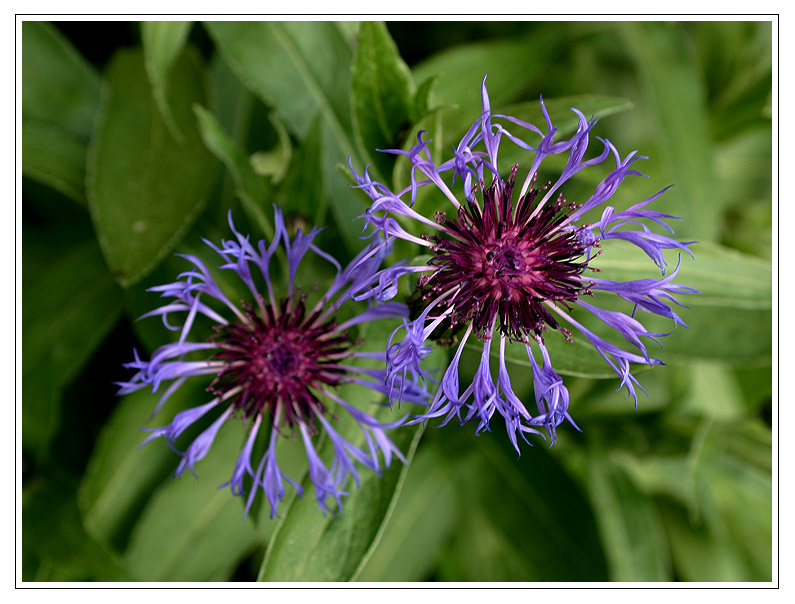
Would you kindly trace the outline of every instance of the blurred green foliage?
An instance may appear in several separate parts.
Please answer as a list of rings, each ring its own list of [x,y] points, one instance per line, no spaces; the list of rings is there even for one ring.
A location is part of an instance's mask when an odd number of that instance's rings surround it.
[[[233,580],[492,581],[772,581],[772,231],[771,22],[600,22],[190,23],[22,23],[23,324],[22,337],[22,578],[26,581],[228,581]],[[344,260],[360,250],[358,217],[367,200],[349,186],[348,157],[389,184],[406,185],[406,162],[374,149],[412,145],[418,129],[430,130],[436,154],[453,145],[480,111],[479,84],[487,72],[492,108],[538,121],[537,97],[542,93],[561,132],[574,127],[568,106],[602,117],[596,131],[625,153],[636,148],[651,158],[639,167],[650,179],[629,179],[615,200],[628,206],[673,183],[655,208],[683,217],[676,235],[697,241],[695,262],[684,257],[679,281],[701,290],[680,313],[691,329],[677,329],[659,355],[668,365],[639,375],[647,392],[635,410],[592,349],[550,340],[553,364],[568,380],[572,413],[583,432],[562,426],[552,449],[539,439],[518,457],[499,428],[476,437],[471,426],[405,431],[396,441],[415,458],[354,490],[341,517],[323,517],[311,497],[284,502],[281,519],[270,520],[262,507],[243,522],[243,503],[216,487],[228,479],[244,436],[228,425],[194,478],[170,479],[178,458],[159,441],[139,450],[141,426],[151,426],[156,398],[139,393],[117,399],[112,382],[129,377],[121,367],[136,347],[148,354],[168,337],[156,320],[135,322],[157,302],[145,289],[173,278],[184,267],[173,251],[203,254],[201,239],[225,236],[227,211],[256,238],[272,236],[271,204],[283,206],[291,225],[326,225],[320,246]],[[612,278],[649,278],[649,263],[613,250],[603,258]],[[201,383],[168,401],[172,411],[204,401]],[[514,389],[530,400],[533,385],[526,369],[513,372]],[[434,212],[436,200],[425,196],[418,206]]]

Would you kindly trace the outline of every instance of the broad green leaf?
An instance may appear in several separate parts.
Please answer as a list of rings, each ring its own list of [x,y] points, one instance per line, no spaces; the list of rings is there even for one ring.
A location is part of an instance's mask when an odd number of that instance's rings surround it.
[[[730,576],[715,577],[708,571],[703,573],[703,552],[680,549],[678,544],[673,545],[678,572],[687,580],[771,581],[772,577],[772,508],[770,476],[749,472],[745,466],[737,466],[732,468],[726,467],[718,474],[703,478],[715,507],[709,510],[703,520],[710,536],[710,550],[730,550],[732,558],[741,562]],[[720,558],[723,554],[715,552],[716,557]],[[691,531],[694,523],[690,518]]]
[[[709,99],[711,128],[716,139],[733,138],[750,126],[767,121],[766,127],[770,129],[770,124],[763,114],[765,103],[772,91],[772,21],[704,21],[687,24],[699,54],[699,64]]]
[[[604,449],[592,446],[587,454],[587,480],[590,496],[609,566],[611,581],[665,581],[671,578],[669,554],[662,522],[653,500],[643,494],[624,471],[613,463]]]
[[[457,430],[452,424],[440,430],[453,431],[444,435],[449,465],[443,470],[452,472],[459,500],[494,531],[498,543],[508,543],[512,567],[493,570],[502,573],[498,576],[478,576],[479,580],[544,581],[597,581],[606,579],[606,569],[592,511],[580,488],[547,450],[548,445],[539,436],[527,435],[536,446],[531,447],[520,441],[522,455],[518,458],[500,422],[495,421],[490,431],[476,436],[472,423]],[[477,550],[467,549],[460,554],[489,565],[488,552],[481,556]],[[463,521],[458,532],[479,530]],[[564,430],[559,430],[557,447],[564,446]],[[465,576],[446,576],[445,580],[474,580]]]
[[[185,138],[184,144],[178,144],[171,136],[153,102],[141,53],[136,51],[118,51],[108,70],[108,92],[89,152],[88,174],[89,178],[88,199],[96,231],[107,262],[117,280],[125,287],[135,283],[152,270],[181,238],[205,203],[213,173],[214,159],[202,144],[191,105],[205,101],[205,87],[202,68],[193,52],[183,54],[173,66],[169,82],[168,99],[172,114]]]
[[[689,386],[688,390],[678,405],[678,410],[686,414],[697,414],[716,419],[727,419],[741,417],[747,413],[746,407],[739,384],[735,377],[731,367],[719,362],[692,361],[683,366],[688,375],[687,382]]]
[[[360,21],[335,21],[334,25],[341,33],[350,46],[353,46],[357,37],[360,25]]]
[[[351,73],[351,99],[354,131],[365,158],[374,165],[375,176],[379,181],[391,174],[396,156],[375,151],[401,147],[411,126],[412,99],[414,94],[414,85],[410,71],[402,59],[384,24],[380,22],[362,22]]]
[[[562,333],[550,332],[545,335],[544,341],[550,356],[553,368],[558,374],[601,379],[616,377],[615,373],[586,338],[574,333],[571,342],[566,341]],[[506,347],[506,363],[510,370],[512,366],[517,368],[522,367],[529,371],[532,367],[525,345],[517,342],[507,342]],[[466,349],[472,354],[481,354],[483,343],[470,336],[470,340],[466,343]],[[499,359],[499,343],[494,341],[490,354],[493,359]],[[543,360],[537,346],[532,345],[537,363],[543,366]]]
[[[323,514],[319,511],[311,481],[307,475],[303,483],[304,494],[302,499],[295,498],[281,512],[282,518],[270,543],[258,577],[259,581],[346,581],[355,579],[379,542],[402,489],[407,469],[411,463],[423,431],[422,427],[405,426],[388,432],[388,436],[406,458],[406,466],[394,457],[389,468],[382,468],[383,476],[361,468],[359,489],[351,478],[346,490],[351,496],[343,497],[343,510],[335,514]],[[380,422],[396,421],[407,412],[382,406],[373,408],[373,392],[353,384],[341,391],[341,396],[352,405],[367,411]],[[343,416],[338,428],[342,436],[357,446],[367,448],[362,431],[354,422]],[[377,349],[388,331],[385,326],[372,326],[367,331],[367,340]],[[333,444],[327,439],[318,451],[321,458],[328,461],[333,455]],[[442,363],[445,355],[439,351],[432,357],[435,363]]]
[[[151,416],[162,393],[149,394],[148,389],[138,391],[120,399],[112,416],[101,432],[78,492],[78,501],[86,526],[95,537],[123,551],[127,539],[144,506],[161,483],[172,475],[180,459],[164,442],[156,440],[141,448],[147,434],[140,430],[145,427],[166,425],[178,410],[198,406],[207,401],[206,384],[193,385],[189,382],[176,391],[156,418]]]
[[[151,21],[141,23],[141,33],[144,52],[146,69],[152,89],[153,96],[163,119],[175,140],[182,143],[184,138],[176,121],[173,117],[167,96],[168,82],[171,68],[180,53],[184,49],[192,23],[188,22],[173,21],[159,22]]]
[[[655,139],[661,144],[662,158],[667,164],[669,178],[677,184],[662,200],[665,210],[684,219],[679,231],[680,236],[711,240],[715,239],[721,223],[721,214],[727,199],[719,197],[713,159],[715,155],[711,139],[704,87],[697,69],[698,62],[690,45],[686,43],[680,29],[657,22],[624,22],[619,26],[619,31],[642,79],[648,106],[650,123],[656,127]]]
[[[555,371],[560,374],[580,377],[599,378],[611,378],[616,377],[616,373],[609,367],[601,356],[586,338],[575,332],[572,335],[572,342],[568,342],[562,334],[555,332],[551,332],[545,336],[545,344],[549,353]],[[531,366],[525,347],[517,343],[512,343],[506,350],[506,355],[511,354],[506,359],[515,364],[527,366]],[[537,362],[541,365],[543,361],[535,346],[533,347]]]
[[[43,454],[60,420],[59,404],[61,392],[77,374],[116,323],[121,313],[121,293],[107,271],[96,243],[89,241],[61,251],[63,256],[51,259],[51,266],[41,272],[23,291],[24,306],[22,312],[22,383],[23,387],[22,426],[23,449]]]
[[[271,212],[267,205],[269,199],[271,195],[268,185],[263,177],[257,173],[243,150],[231,139],[224,133],[220,125],[210,112],[199,106],[194,106],[205,145],[218,159],[222,160],[231,174],[237,188],[237,193],[250,220],[256,223],[265,235],[269,238],[273,237],[274,230],[268,217]]]
[[[751,411],[759,411],[766,408],[769,410],[772,405],[773,383],[774,385],[772,368],[769,364],[756,367],[738,367],[734,369],[735,379],[743,393],[746,408]]]
[[[311,480],[305,479],[303,485],[305,494],[302,500],[295,499],[283,514],[283,518],[269,546],[258,580],[264,581],[347,581],[353,578],[379,536],[380,529],[392,507],[396,492],[402,484],[407,466],[394,459],[392,465],[379,476],[372,472],[361,471],[359,489],[353,483],[348,486],[351,496],[344,499],[342,513],[321,515],[315,500]],[[390,433],[390,438],[403,453],[410,464],[423,428],[404,428]],[[327,455],[332,447],[324,446],[320,456]],[[383,413],[380,421],[387,419]]]
[[[342,162],[353,152],[348,87],[339,83],[348,81],[352,56],[350,46],[338,27],[329,22],[210,22],[206,27],[226,61],[244,83],[267,103],[283,113],[289,128],[301,138],[305,138],[315,116],[319,112],[344,151]]]
[[[256,103],[255,96],[239,79],[219,54],[215,53],[210,61],[208,69],[208,77],[210,85],[213,114],[225,132],[229,133],[232,139],[239,142],[243,141],[250,131],[253,109]]]
[[[677,576],[686,581],[771,581],[772,557],[772,527],[771,436],[769,430],[745,419],[733,423],[703,421],[695,427],[689,452],[679,454],[647,455],[642,458],[620,457],[621,464],[647,493],[666,496],[659,500]]]
[[[430,114],[443,108],[435,106],[435,97],[433,89],[437,80],[441,74],[437,73],[428,77],[417,86],[412,102],[411,109],[411,113],[412,122],[418,122],[423,118]]]
[[[293,160],[279,191],[286,211],[296,213],[309,219],[313,219],[317,225],[325,224],[329,210],[329,197],[324,194],[325,180],[321,171],[323,152],[321,117],[318,115],[313,126],[302,143],[297,149]],[[307,178],[306,174],[313,174],[313,177]],[[335,176],[339,177],[338,172],[332,172]]]
[[[527,88],[542,91],[538,84],[549,67],[549,58],[565,40],[557,31],[547,30],[539,35],[529,36],[524,39],[491,40],[467,44],[445,50],[423,61],[411,69],[416,81],[420,82],[437,73],[441,73],[434,90],[437,102],[456,106],[442,112],[446,149],[471,126],[482,110],[481,101],[481,81],[488,74],[487,84],[492,107],[501,107],[515,101]]]
[[[24,176],[34,179],[53,188],[81,204],[85,204],[85,170],[87,147],[85,143],[65,130],[49,125],[31,121],[22,121],[22,172]]]
[[[215,22],[205,24],[222,55],[241,80],[266,103],[279,111],[289,128],[301,139],[308,139],[319,128],[321,137],[320,172],[303,176],[323,180],[322,196],[327,200],[350,257],[361,251],[360,224],[353,221],[364,212],[364,207],[352,191],[344,175],[348,158],[357,154],[351,134],[350,88],[339,83],[349,81],[352,56],[350,45],[336,24],[324,22],[243,22]],[[310,200],[310,204],[320,203]]]
[[[659,505],[669,543],[676,575],[678,581],[716,582],[728,582],[751,581],[745,563],[734,544],[724,535],[716,534],[702,522],[694,521],[684,508],[675,505],[668,500],[662,499]]]
[[[23,21],[21,25],[22,33],[22,118],[56,126],[75,136],[85,140],[89,138],[100,100],[100,78],[92,66],[76,51],[65,37],[51,23]]]
[[[354,580],[362,582],[383,581],[422,581],[429,577],[438,561],[444,544],[455,533],[461,522],[461,501],[457,498],[451,474],[440,470],[447,464],[439,447],[421,445],[407,473],[404,485],[397,498],[394,512],[386,524],[383,535],[369,558],[365,560]]]
[[[189,473],[161,487],[145,507],[133,531],[124,559],[131,572],[140,581],[227,581],[237,564],[261,540],[250,521],[243,521],[243,510],[239,502],[227,488],[218,488],[231,478],[235,462],[243,445],[244,434],[238,422],[227,422],[220,430],[206,458],[195,466],[196,479]],[[164,442],[156,442],[148,445],[166,447]]]
[[[692,247],[696,260],[684,257],[675,282],[696,288],[701,294],[680,295],[676,298],[689,308],[673,308],[690,328],[673,329],[669,321],[643,313],[638,316],[651,332],[674,333],[662,340],[665,350],[655,355],[667,362],[684,362],[694,359],[713,360],[737,364],[768,363],[772,353],[772,274],[769,262],[713,244],[700,243]],[[646,257],[618,259],[608,251],[598,258],[597,264],[602,270],[601,278],[623,281],[661,276],[649,274],[649,263]],[[716,328],[715,317],[720,315],[720,329]]]
[[[353,257],[362,250],[364,246],[361,237],[363,221],[359,219],[364,212],[367,206],[363,204],[361,198],[351,187],[352,182],[347,164],[344,158],[348,157],[326,121],[321,127],[322,140],[321,165],[321,172],[323,180],[323,198],[328,200],[330,210],[345,246],[348,256]]]
[[[254,126],[254,117],[261,102],[237,77],[218,53],[213,54],[208,64],[209,104],[213,117],[218,123],[223,132],[228,134],[229,138],[242,147],[246,145],[250,136],[255,133],[259,133],[259,128]],[[216,224],[225,224],[229,208],[234,206],[238,199],[238,187],[228,169],[222,171],[218,184],[219,190],[211,194],[206,212],[209,219]]]
[[[758,127],[735,135],[716,149],[716,165],[722,189],[733,201],[732,206],[727,209],[721,242],[741,251],[770,259],[773,253],[772,237],[773,233],[772,170],[772,130],[768,127]]]
[[[517,541],[496,527],[492,516],[494,512],[479,505],[462,505],[463,512],[458,518],[461,527],[454,534],[441,558],[439,567],[434,576],[434,580],[447,583],[470,582],[516,582],[545,581],[548,579],[538,578],[538,572],[533,566],[528,564],[519,549]]]

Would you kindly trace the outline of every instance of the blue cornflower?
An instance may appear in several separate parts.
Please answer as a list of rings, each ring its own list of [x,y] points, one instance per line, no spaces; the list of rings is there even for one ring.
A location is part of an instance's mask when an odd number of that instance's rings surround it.
[[[676,249],[691,255],[689,244],[652,231],[647,222],[673,232],[665,221],[676,217],[647,209],[665,190],[622,211],[606,205],[627,175],[642,175],[631,166],[640,158],[635,151],[623,158],[611,142],[600,138],[603,148],[598,156],[584,160],[595,119],[588,120],[577,108],[578,126],[570,140],[555,140],[556,130],[541,99],[545,130],[512,116],[492,114],[485,79],[481,86],[482,112],[447,160],[435,162],[422,132],[411,150],[385,150],[408,158],[411,164],[410,185],[396,194],[368,174],[354,176],[373,203],[364,215],[365,227],[383,239],[370,253],[398,238],[425,247],[422,263],[401,263],[376,272],[356,287],[355,298],[387,301],[396,295],[400,278],[420,273],[413,300],[417,313],[392,335],[387,351],[388,381],[402,379],[406,370],[414,372],[429,351],[426,341],[445,329],[452,329],[455,352],[430,405],[415,421],[442,417],[442,425],[452,420],[477,422],[478,432],[487,428],[495,413],[504,420],[510,440],[518,450],[517,438],[544,428],[554,444],[557,427],[566,419],[577,428],[569,414],[569,393],[560,376],[555,372],[543,337],[551,328],[571,341],[573,328],[588,340],[621,379],[620,387],[637,401],[638,382],[631,372],[632,364],[656,365],[662,362],[651,357],[642,338],[655,339],[666,334],[648,332],[635,316],[637,309],[672,319],[675,324],[685,325],[671,307],[675,294],[698,293],[694,289],[673,283],[680,266],[667,276],[663,250]],[[625,240],[643,250],[662,271],[664,278],[623,282],[591,277],[593,259],[601,253],[600,242],[611,239]],[[506,342],[524,345],[532,367],[537,412],[533,412],[514,394],[506,364]],[[578,172],[612,158],[616,165],[581,205],[565,200],[560,191]],[[501,142],[506,140],[529,152],[529,168],[514,196],[518,164],[504,177],[497,164]],[[437,211],[432,220],[413,208],[419,189],[434,186],[454,206],[454,218]],[[571,315],[573,307],[580,307],[614,330],[631,346],[618,347],[590,331]],[[465,345],[476,338],[482,347],[480,362],[471,385],[459,385],[459,362]],[[581,299],[597,291],[613,293],[634,305],[631,315],[600,308]],[[537,172],[547,157],[563,154],[569,156],[556,181],[536,187]],[[430,236],[411,233],[410,222],[434,233]],[[494,380],[490,356],[497,351],[499,360]],[[601,216],[587,219],[597,207],[603,207]],[[536,139],[527,143],[519,132]]]
[[[358,352],[356,342],[347,334],[350,327],[372,321],[407,317],[408,310],[402,303],[375,304],[344,321],[337,323],[338,307],[350,298],[350,290],[369,280],[378,268],[388,248],[377,244],[373,253],[366,250],[343,270],[337,261],[312,243],[319,230],[288,236],[280,209],[275,210],[275,235],[272,241],[253,243],[234,228],[230,212],[229,222],[234,238],[218,245],[205,241],[221,258],[220,271],[232,271],[251,293],[251,303],[233,304],[204,262],[192,255],[180,255],[192,265],[177,281],[150,289],[171,301],[143,317],[161,316],[166,328],[179,333],[177,340],[158,348],[147,362],[135,355],[135,361],[124,366],[138,371],[129,382],[120,383],[120,395],[151,386],[152,392],[165,388],[154,413],[158,413],[167,399],[191,377],[212,376],[210,401],[178,413],[167,426],[144,430],[151,433],[143,444],[162,436],[182,458],[175,473],[179,477],[206,456],[222,424],[235,417],[243,419],[248,435],[227,484],[235,496],[247,494],[246,515],[261,488],[275,516],[287,481],[302,495],[301,487],[281,470],[275,451],[279,436],[299,435],[308,459],[308,472],[321,510],[331,510],[330,501],[336,501],[339,510],[346,483],[351,474],[359,486],[357,464],[380,474],[382,461],[387,468],[393,457],[406,461],[385,432],[402,424],[405,419],[386,424],[345,401],[337,391],[341,385],[356,383],[380,396],[388,393],[385,370],[362,369],[351,362],[358,357],[385,360],[385,353]],[[337,273],[329,289],[311,307],[295,280],[301,261],[309,251],[333,265]],[[366,449],[352,444],[335,430],[332,411],[350,416],[364,434]],[[288,276],[286,290],[280,293],[271,272],[280,243],[285,254]],[[202,419],[210,424],[181,452],[175,444],[186,429]],[[418,403],[426,399],[424,390],[399,378],[396,385],[405,400]],[[192,341],[191,330],[199,320],[212,323],[215,333],[207,341]],[[316,451],[316,439],[322,432],[333,444],[333,459],[324,461]],[[261,459],[252,459],[257,440],[263,441]]]

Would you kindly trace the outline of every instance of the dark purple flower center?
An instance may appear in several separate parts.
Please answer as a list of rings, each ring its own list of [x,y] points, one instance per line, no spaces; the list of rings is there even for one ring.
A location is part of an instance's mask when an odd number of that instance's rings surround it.
[[[587,269],[586,247],[579,241],[577,229],[560,228],[566,218],[578,206],[560,198],[539,208],[535,202],[540,189],[532,189],[514,205],[511,198],[516,170],[515,166],[508,181],[496,180],[488,189],[481,183],[483,206],[472,200],[461,206],[456,219],[451,220],[438,213],[437,220],[444,232],[430,238],[435,257],[428,263],[439,268],[420,279],[420,293],[425,299],[450,294],[439,305],[439,312],[452,309],[450,319],[453,326],[470,322],[480,338],[490,337],[495,320],[499,319],[501,333],[515,341],[528,341],[529,336],[539,340],[547,326],[563,331],[546,306],[546,300],[566,305],[589,291],[579,276]]]
[[[297,420],[311,426],[313,416],[324,411],[324,406],[315,393],[327,387],[334,387],[342,381],[347,370],[338,364],[351,354],[350,349],[353,343],[346,334],[338,332],[336,321],[321,319],[321,310],[316,310],[307,316],[304,298],[297,295],[281,301],[276,311],[269,305],[264,306],[264,315],[247,306],[243,306],[247,321],[236,321],[218,328],[218,334],[212,338],[220,349],[213,359],[224,361],[225,365],[211,385],[210,390],[219,397],[238,389],[233,397],[235,407],[247,418],[260,413],[268,413],[291,427]]]

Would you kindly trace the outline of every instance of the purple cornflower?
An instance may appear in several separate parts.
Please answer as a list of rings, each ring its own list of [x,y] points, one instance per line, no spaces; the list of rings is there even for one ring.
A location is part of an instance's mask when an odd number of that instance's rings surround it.
[[[219,269],[233,272],[250,292],[252,303],[233,304],[203,261],[192,255],[181,255],[193,265],[174,282],[150,289],[171,301],[143,317],[160,315],[166,327],[179,334],[176,340],[157,349],[148,362],[140,359],[136,351],[135,361],[124,366],[138,371],[129,382],[119,383],[121,395],[149,386],[153,392],[165,387],[154,414],[189,377],[212,376],[210,401],[177,414],[167,426],[144,430],[151,433],[143,444],[162,436],[182,458],[175,473],[179,477],[206,456],[223,422],[238,417],[249,433],[227,484],[235,496],[247,494],[246,515],[260,488],[264,491],[274,517],[287,481],[302,495],[302,488],[282,471],[275,454],[279,436],[299,435],[308,459],[308,471],[321,510],[332,510],[331,501],[335,499],[339,510],[346,483],[351,474],[358,486],[357,464],[379,473],[396,457],[404,462],[402,454],[385,434],[405,420],[385,424],[345,401],[337,392],[340,385],[355,383],[372,390],[379,397],[387,393],[385,370],[361,369],[352,362],[356,357],[385,359],[385,353],[361,353],[348,332],[354,326],[381,319],[404,318],[409,311],[404,305],[392,302],[373,306],[342,322],[337,322],[337,309],[363,281],[367,281],[378,268],[387,248],[378,244],[371,255],[367,249],[345,269],[312,242],[319,230],[288,236],[280,209],[276,208],[274,241],[253,243],[235,229],[230,215],[229,222],[234,238],[218,245],[205,241],[222,259]],[[295,280],[301,261],[309,250],[335,267],[337,274],[330,288],[311,306]],[[367,447],[361,448],[348,441],[334,427],[334,414],[348,414],[362,431]],[[182,452],[176,448],[176,440],[188,428],[202,418],[210,424]],[[271,259],[283,251],[287,259],[286,291],[280,292],[271,270],[280,266]],[[417,403],[425,401],[425,391],[400,379],[396,381],[404,400]],[[215,333],[206,341],[191,341],[191,331],[200,318],[211,321]],[[315,448],[318,434],[324,433],[333,445],[333,459],[324,461]],[[261,459],[253,459],[257,439],[263,442]]]
[[[413,301],[418,315],[393,334],[387,352],[388,380],[402,379],[406,370],[415,372],[429,351],[426,340],[448,328],[447,344],[458,346],[428,409],[413,421],[442,418],[442,426],[454,418],[459,422],[477,421],[477,432],[487,428],[495,412],[504,420],[510,440],[518,451],[517,439],[544,427],[554,444],[557,427],[566,419],[577,428],[569,414],[569,392],[554,369],[543,338],[549,330],[557,330],[570,342],[573,328],[591,343],[617,375],[637,406],[636,380],[630,364],[663,364],[650,356],[642,339],[668,335],[648,332],[635,316],[637,309],[672,319],[675,324],[685,325],[671,308],[675,294],[698,293],[694,289],[672,283],[680,267],[664,278],[622,282],[591,277],[600,270],[591,266],[603,240],[620,239],[639,247],[666,274],[665,249],[677,249],[692,255],[687,244],[652,231],[647,222],[673,232],[664,220],[676,217],[646,209],[663,191],[622,211],[606,205],[627,175],[641,175],[630,166],[639,158],[634,151],[623,159],[610,141],[599,139],[604,147],[596,157],[584,159],[595,122],[573,108],[580,122],[569,140],[555,140],[556,130],[541,99],[541,108],[547,125],[545,130],[511,116],[492,114],[484,77],[482,85],[482,112],[448,159],[435,163],[423,131],[410,151],[386,150],[407,157],[411,164],[411,184],[397,194],[371,179],[366,169],[357,184],[373,201],[363,218],[382,241],[370,253],[398,238],[426,247],[423,263],[403,263],[376,272],[356,287],[355,298],[385,301],[395,296],[400,277],[420,273]],[[531,412],[513,391],[506,363],[506,342],[524,345],[532,367],[537,411]],[[559,191],[581,170],[604,162],[612,156],[616,165],[583,203],[568,202]],[[453,217],[438,211],[432,220],[412,208],[421,187],[435,186],[454,207]],[[498,165],[500,143],[506,139],[528,152],[529,168],[518,187],[519,164],[502,174]],[[628,351],[591,332],[571,315],[573,307],[584,309],[611,328],[631,346]],[[478,339],[483,351],[472,384],[459,386],[459,362],[466,343]],[[613,293],[634,305],[631,314],[601,309],[582,300],[596,291]],[[561,154],[569,156],[556,181],[536,187],[537,172],[546,158]],[[410,222],[434,233],[429,236],[411,232]],[[490,358],[498,353],[495,381]],[[601,215],[586,220],[598,206],[603,207]],[[536,139],[527,143],[519,132]]]

